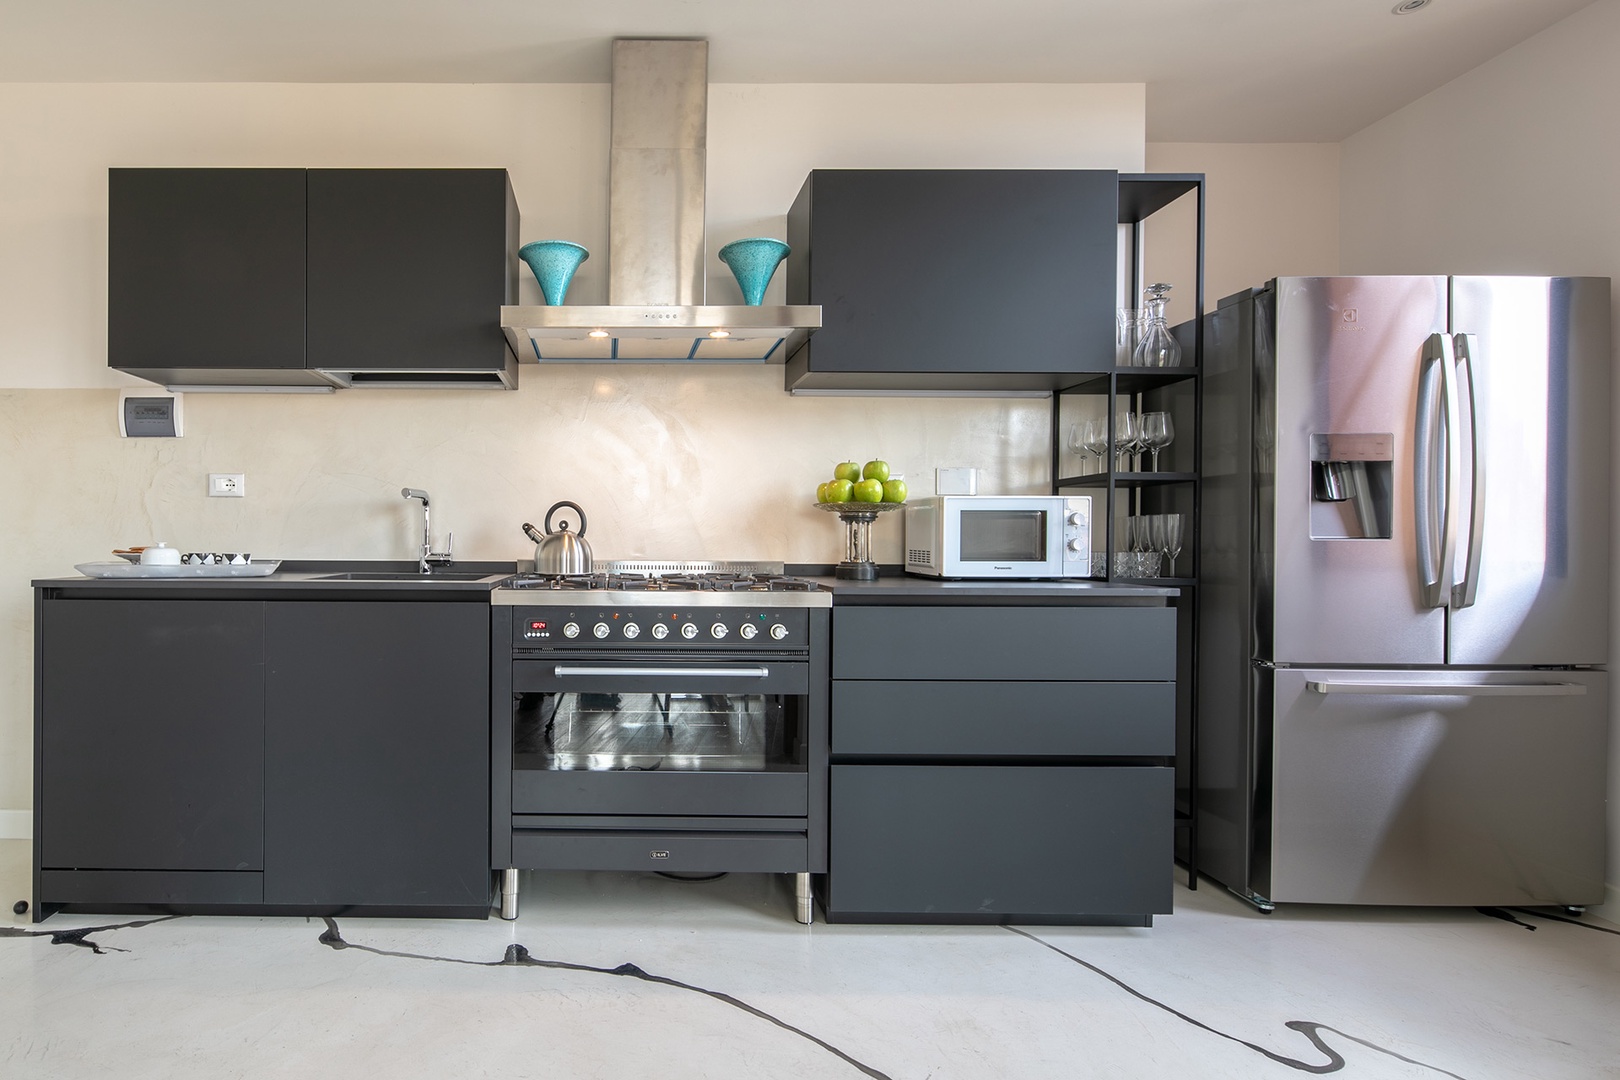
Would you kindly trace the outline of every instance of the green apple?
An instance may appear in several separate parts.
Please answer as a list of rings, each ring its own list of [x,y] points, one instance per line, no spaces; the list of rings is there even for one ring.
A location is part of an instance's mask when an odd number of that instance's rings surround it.
[[[891,474],[888,463],[881,460],[874,460],[866,462],[860,474],[863,480],[876,480],[880,483],[889,479]]]
[[[819,503],[824,503],[828,501],[826,490],[829,482],[821,482],[816,489],[816,501]]]
[[[855,486],[849,479],[838,479],[827,482],[824,501],[832,503],[848,502],[852,500],[852,490]]]
[[[866,478],[853,484],[853,497],[855,502],[870,503],[878,503],[883,501],[883,483],[875,478]]]
[[[861,467],[852,461],[845,461],[835,466],[834,477],[838,480],[846,480],[852,483],[863,478]]]
[[[903,479],[890,479],[883,482],[882,487],[883,494],[882,501],[886,503],[904,503],[907,493],[907,485]]]

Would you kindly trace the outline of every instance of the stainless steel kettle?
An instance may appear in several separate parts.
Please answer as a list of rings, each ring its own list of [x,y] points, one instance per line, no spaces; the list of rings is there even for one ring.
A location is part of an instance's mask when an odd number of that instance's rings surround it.
[[[584,540],[586,521],[583,509],[571,501],[559,501],[549,509],[544,520],[545,533],[540,533],[532,524],[525,522],[522,527],[526,535],[537,543],[534,560],[536,573],[550,575],[587,575],[593,572],[593,561],[590,545]],[[558,510],[565,507],[571,508],[579,515],[579,528],[577,533],[569,531],[568,521],[562,520],[558,530],[552,530],[552,518]]]

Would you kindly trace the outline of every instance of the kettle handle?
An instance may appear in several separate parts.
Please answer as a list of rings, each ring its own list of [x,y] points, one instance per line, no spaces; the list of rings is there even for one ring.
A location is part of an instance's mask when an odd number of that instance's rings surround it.
[[[522,528],[527,537],[538,544],[544,541],[544,535],[537,530],[531,523],[526,522],[522,524]]]
[[[580,537],[584,536],[586,532],[586,520],[584,511],[579,505],[570,501],[559,501],[548,510],[544,522],[545,530],[548,535],[552,532],[551,519],[557,510],[564,507],[572,508],[579,515],[579,526],[576,535]],[[563,526],[566,530],[566,521]]]

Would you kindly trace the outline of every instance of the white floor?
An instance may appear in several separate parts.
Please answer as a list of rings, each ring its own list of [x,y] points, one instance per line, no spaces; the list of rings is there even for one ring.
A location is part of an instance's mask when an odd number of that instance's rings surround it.
[[[1568,924],[1547,913],[1508,912],[1515,922],[1467,909],[1284,908],[1262,917],[1206,881],[1195,893],[1178,887],[1175,912],[1150,929],[836,926],[795,924],[786,879],[741,874],[698,884],[647,875],[525,874],[522,915],[518,922],[337,918],[338,939],[319,918],[182,917],[139,925],[135,916],[0,920],[0,1076],[10,1080],[380,1076],[388,1078],[793,1078],[886,1077],[925,1080],[1044,1078],[1266,1078],[1330,1072],[1349,1078],[1445,1077],[1492,1080],[1620,1077],[1620,933],[1609,923]],[[27,843],[0,840],[0,912],[29,895]],[[77,943],[63,931],[99,925]]]

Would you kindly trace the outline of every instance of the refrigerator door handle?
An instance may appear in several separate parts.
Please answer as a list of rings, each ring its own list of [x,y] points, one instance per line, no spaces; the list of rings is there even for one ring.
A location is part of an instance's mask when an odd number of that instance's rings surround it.
[[[1587,685],[1575,683],[1501,683],[1479,684],[1401,683],[1333,682],[1307,680],[1306,689],[1322,695],[1418,696],[1521,697],[1584,696],[1587,692]]]
[[[1424,605],[1431,608],[1447,608],[1451,599],[1455,567],[1456,530],[1450,495],[1458,486],[1459,453],[1457,447],[1459,413],[1453,343],[1447,335],[1434,333],[1426,340],[1421,357],[1414,442],[1414,487],[1418,567]],[[1438,424],[1444,432],[1444,445],[1436,439]]]
[[[1478,403],[1476,398],[1472,359],[1474,335],[1459,333],[1453,337],[1456,362],[1465,386],[1468,406],[1466,420],[1471,483],[1471,511],[1463,581],[1453,586],[1451,604],[1454,609],[1474,606],[1478,588],[1483,539],[1486,487],[1485,461],[1480,452],[1478,421]]]

